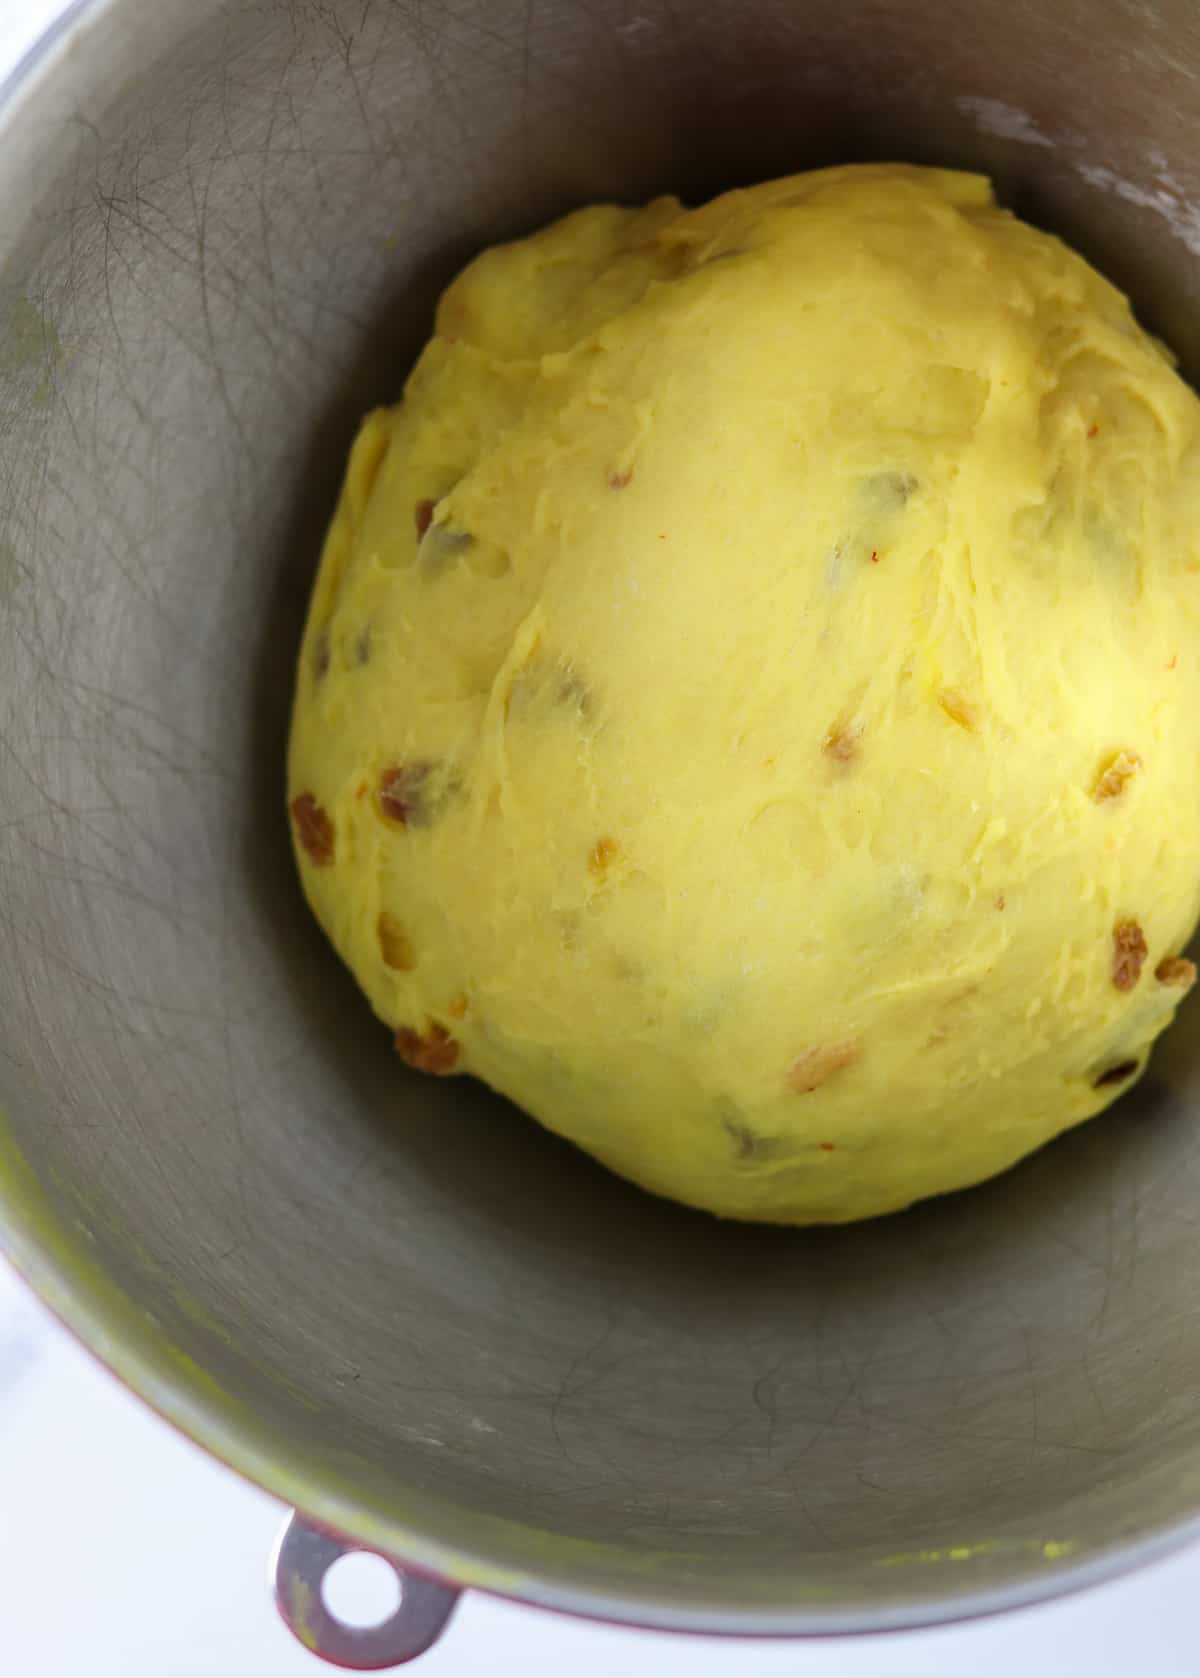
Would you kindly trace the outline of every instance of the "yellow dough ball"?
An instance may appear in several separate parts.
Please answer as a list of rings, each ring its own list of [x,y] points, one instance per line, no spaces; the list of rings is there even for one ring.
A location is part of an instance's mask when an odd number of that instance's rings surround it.
[[[594,207],[476,260],[449,289],[402,401],[363,425],[321,563],[300,662],[288,776],[302,883],[320,921],[411,1065],[478,1076],[612,1168],[654,1191],[730,1217],[800,1223],[856,1219],[985,1178],[1110,1103],[1136,1077],[1195,974],[1181,955],[1200,908],[1200,404],[1117,291],[1060,242],[996,208],[986,179],[959,173],[876,165],[825,170],[726,195],[696,211],[664,198],[639,211]]]

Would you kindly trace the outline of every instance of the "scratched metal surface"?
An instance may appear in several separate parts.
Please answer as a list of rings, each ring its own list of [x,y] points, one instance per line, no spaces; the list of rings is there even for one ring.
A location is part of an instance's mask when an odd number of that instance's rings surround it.
[[[803,1234],[727,1227],[639,1195],[472,1085],[407,1076],[302,911],[284,833],[282,764],[292,662],[318,543],[357,415],[397,392],[443,281],[474,248],[589,198],[691,192],[841,157],[895,155],[991,168],[1008,202],[1072,237],[1134,291],[1144,317],[1200,368],[1197,22],[1190,3],[786,4],[776,0],[237,0],[122,0],[82,9],[0,118],[0,1101],[29,1177],[0,1194],[3,1237],[62,1311],[168,1413],[286,1497],[425,1564],[555,1604],[669,1624],[732,1629],[861,1626],[955,1613],[1052,1588],[1193,1517],[1200,1504],[1200,1286],[1194,1005],[1134,1099],[993,1185],[865,1228]]]

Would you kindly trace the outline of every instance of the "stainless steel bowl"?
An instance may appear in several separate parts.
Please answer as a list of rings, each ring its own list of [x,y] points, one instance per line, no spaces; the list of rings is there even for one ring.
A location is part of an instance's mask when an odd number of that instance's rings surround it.
[[[1200,1512],[1200,1074],[1194,1005],[1157,1053],[1150,1078],[1117,1110],[985,1188],[863,1227],[801,1233],[727,1226],[640,1195],[473,1085],[407,1075],[303,910],[284,832],[282,764],[293,659],[316,552],[357,416],[398,392],[439,288],[469,252],[586,200],[713,188],[840,158],[895,156],[989,169],[1007,203],[1070,238],[1134,295],[1144,319],[1200,370],[1200,18],[1191,0],[841,0],[101,0],[77,6],[9,86],[0,118],[0,1148],[2,1242],[38,1290],[129,1383],[211,1450],[335,1531],[446,1579],[601,1618],[742,1634],[865,1630],[980,1613],[1092,1581],[1187,1534]]]

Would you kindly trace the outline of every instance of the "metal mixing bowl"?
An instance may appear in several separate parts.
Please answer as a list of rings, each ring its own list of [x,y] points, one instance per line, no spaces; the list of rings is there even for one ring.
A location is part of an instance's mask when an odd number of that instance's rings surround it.
[[[442,1577],[582,1613],[700,1631],[798,1633],[890,1627],[981,1612],[1091,1581],[1186,1534],[1200,1510],[1200,1080],[1193,1004],[1121,1107],[984,1188],[862,1227],[804,1233],[730,1226],[642,1196],[469,1082],[428,1082],[406,1073],[303,909],[284,828],[283,761],[294,652],[316,553],[357,417],[398,392],[439,288],[470,252],[587,200],[711,189],[841,158],[898,157],[988,169],[1006,203],[1068,237],[1133,294],[1144,320],[1200,369],[1200,17],[1188,0],[299,0],[99,0],[77,6],[7,89],[0,121],[0,891],[0,1235],[33,1285],[129,1383],[208,1448],[330,1528]]]

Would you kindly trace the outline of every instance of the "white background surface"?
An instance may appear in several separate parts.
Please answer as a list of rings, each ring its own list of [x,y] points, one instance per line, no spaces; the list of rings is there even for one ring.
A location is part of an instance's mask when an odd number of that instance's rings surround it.
[[[265,1581],[266,1558],[283,1513],[274,1502],[212,1463],[140,1407],[56,1326],[0,1265],[0,1645],[4,1678],[315,1678],[324,1669],[290,1640],[274,1615]],[[573,1622],[471,1595],[464,1599],[443,1641],[413,1669],[430,1678],[480,1678],[513,1671],[525,1678],[672,1678],[784,1678],[1058,1678],[1064,1673],[1192,1678],[1200,1671],[1200,1550],[1192,1549],[1126,1580],[1060,1603],[980,1624],[927,1633],[816,1644],[739,1644],[632,1633]],[[60,0],[0,0],[0,77],[59,8]]]

